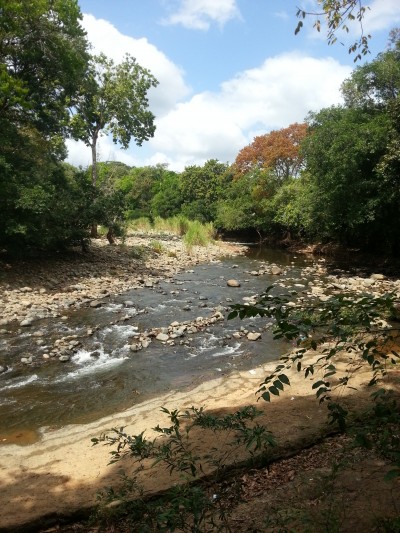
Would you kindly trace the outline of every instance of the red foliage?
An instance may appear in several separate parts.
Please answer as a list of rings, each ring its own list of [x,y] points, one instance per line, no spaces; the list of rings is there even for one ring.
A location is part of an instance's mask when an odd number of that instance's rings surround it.
[[[241,150],[236,158],[234,166],[235,172],[238,177],[256,168],[259,169],[271,170],[279,179],[284,179],[290,176],[297,176],[303,164],[303,159],[300,152],[300,144],[307,134],[307,125],[295,123],[288,127],[280,130],[274,130],[267,134],[255,137],[252,143]]]

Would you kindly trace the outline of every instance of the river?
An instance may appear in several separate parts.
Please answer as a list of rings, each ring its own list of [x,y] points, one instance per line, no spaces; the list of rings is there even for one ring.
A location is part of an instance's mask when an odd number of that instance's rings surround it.
[[[265,319],[227,320],[211,325],[203,331],[185,337],[184,342],[170,346],[154,340],[146,349],[136,352],[129,350],[132,339],[140,332],[157,327],[166,327],[174,321],[182,322],[213,314],[216,308],[228,312],[230,304],[263,292],[268,285],[279,282],[275,290],[283,292],[284,285],[307,285],[308,280],[302,269],[310,263],[309,258],[255,246],[245,255],[196,266],[154,286],[137,289],[106,299],[100,308],[77,309],[64,313],[63,317],[37,321],[29,330],[4,336],[0,342],[0,364],[7,365],[8,370],[0,376],[0,408],[1,434],[5,440],[8,434],[19,432],[33,432],[39,439],[41,431],[58,428],[68,424],[83,424],[125,409],[170,390],[188,390],[201,382],[238,369],[249,370],[264,362],[275,360],[289,348],[286,342],[273,340]],[[69,362],[25,365],[14,364],[24,356],[32,355],[39,361],[43,352],[59,337],[70,335],[84,340]],[[282,276],[262,275],[251,275],[267,263],[279,265],[285,271]],[[241,328],[262,332],[262,338],[255,342],[231,336]],[[233,278],[240,281],[240,288],[228,288],[226,281]],[[86,334],[88,328],[95,330],[91,336]]]

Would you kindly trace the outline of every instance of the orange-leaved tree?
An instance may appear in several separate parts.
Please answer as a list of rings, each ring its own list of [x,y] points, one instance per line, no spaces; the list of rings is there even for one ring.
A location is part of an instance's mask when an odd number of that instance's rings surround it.
[[[257,170],[266,170],[274,174],[279,181],[283,181],[289,177],[296,177],[299,173],[303,165],[303,158],[300,151],[300,146],[307,133],[307,124],[294,123],[286,128],[272,131],[270,133],[255,137],[252,143],[241,150],[236,158],[234,165],[236,177],[240,177],[249,172]]]

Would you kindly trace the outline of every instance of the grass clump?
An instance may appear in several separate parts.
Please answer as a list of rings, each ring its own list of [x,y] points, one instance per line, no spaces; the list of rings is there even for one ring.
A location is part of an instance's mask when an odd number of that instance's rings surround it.
[[[211,223],[203,224],[198,221],[191,221],[188,229],[184,236],[183,240],[187,248],[190,249],[194,246],[205,246],[209,245],[212,241],[214,236],[214,229]]]
[[[165,248],[163,244],[158,240],[152,240],[149,244],[151,250],[157,254],[162,254],[165,250]]]

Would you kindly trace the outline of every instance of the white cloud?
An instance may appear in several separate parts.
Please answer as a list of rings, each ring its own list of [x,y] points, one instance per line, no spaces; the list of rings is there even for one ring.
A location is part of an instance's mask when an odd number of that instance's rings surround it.
[[[385,30],[385,29],[390,30],[400,23],[400,9],[399,0],[373,0],[369,5],[370,9],[367,9],[363,23],[365,33],[372,33],[376,31]]]
[[[181,170],[186,164],[200,164],[211,158],[232,162],[241,148],[252,141],[255,130],[258,134],[285,127],[294,122],[302,122],[310,110],[317,110],[341,102],[340,89],[341,82],[351,73],[351,68],[340,64],[332,59],[316,59],[293,53],[289,53],[268,59],[258,68],[247,70],[240,73],[234,78],[223,83],[218,93],[206,92],[193,96],[189,101],[179,104],[167,115],[159,119],[155,136],[149,143],[153,150],[166,155],[174,169]]]
[[[135,57],[140,65],[150,70],[159,82],[158,86],[149,92],[149,100],[152,111],[159,116],[169,111],[179,100],[188,95],[190,91],[184,80],[184,73],[182,69],[169,60],[165,54],[159,50],[145,38],[136,39],[122,34],[108,21],[101,19],[96,19],[93,15],[84,14],[82,24],[87,32],[88,38],[92,45],[94,54],[102,52],[119,63],[127,52]]]
[[[155,137],[138,149],[133,143],[128,151],[121,150],[107,137],[100,138],[99,147],[100,160],[117,160],[136,166],[160,163],[169,163],[171,169],[181,171],[186,165],[201,164],[211,158],[232,162],[240,149],[250,142],[254,135],[285,127],[296,121],[301,122],[310,110],[317,110],[340,102],[340,86],[343,80],[350,75],[352,69],[330,58],[316,59],[296,53],[288,53],[266,59],[259,67],[240,72],[233,78],[222,83],[218,91],[200,93],[188,98],[188,90],[181,70],[160,51],[145,39],[134,39],[121,34],[109,23],[85,14],[84,25],[96,51],[104,51],[118,61],[126,51],[137,57],[139,63],[150,69],[161,82],[154,92],[150,106],[156,117],[156,128]],[[81,143],[68,141],[69,161],[77,165],[90,165],[90,150]]]
[[[192,29],[208,30],[210,26],[214,22],[222,26],[231,19],[239,17],[240,13],[235,0],[180,0],[180,5],[176,11],[163,21],[166,24],[179,24],[187,28]]]

